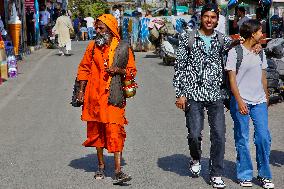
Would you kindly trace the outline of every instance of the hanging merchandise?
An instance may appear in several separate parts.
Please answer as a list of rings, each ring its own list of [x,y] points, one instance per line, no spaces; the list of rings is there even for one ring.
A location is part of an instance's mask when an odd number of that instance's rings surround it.
[[[11,55],[13,56],[8,56],[7,60],[8,68],[8,74],[9,78],[16,78],[18,74],[17,67],[17,61],[15,57],[16,56]]]
[[[0,36],[0,83],[1,85],[2,81],[4,81],[8,79],[7,70],[6,55],[5,48],[5,44],[3,40],[2,41],[1,33]]]
[[[5,61],[0,61],[0,65],[1,75],[2,81],[8,80],[8,67],[6,59]]]
[[[39,20],[39,5],[38,0],[36,0],[34,1],[35,13],[35,41],[36,45],[39,45],[40,43],[40,35]]]
[[[1,33],[0,35],[0,61],[6,60],[6,59],[5,44],[3,40],[2,41]]]
[[[263,5],[266,6],[270,6],[272,4],[272,0],[229,0],[228,4],[228,8],[231,9],[238,5],[240,3],[255,4]]]

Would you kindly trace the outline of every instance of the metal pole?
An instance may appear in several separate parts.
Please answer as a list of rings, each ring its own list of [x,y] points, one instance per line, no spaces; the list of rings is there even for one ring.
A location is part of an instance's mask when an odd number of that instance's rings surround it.
[[[9,0],[4,0],[4,4],[5,14],[5,19],[4,17],[5,21],[5,25],[7,25],[4,27],[8,28],[8,23],[9,13],[10,15],[8,3]]]
[[[174,15],[177,16],[177,2],[178,1],[174,0],[173,1],[174,7],[173,5],[174,11]]]

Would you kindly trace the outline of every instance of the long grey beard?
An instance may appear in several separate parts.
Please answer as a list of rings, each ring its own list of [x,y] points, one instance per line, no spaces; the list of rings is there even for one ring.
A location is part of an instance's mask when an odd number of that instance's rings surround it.
[[[109,33],[103,33],[105,34],[100,35],[102,34],[97,34],[95,38],[95,42],[97,46],[101,47],[107,44],[110,39],[110,37],[111,37]]]

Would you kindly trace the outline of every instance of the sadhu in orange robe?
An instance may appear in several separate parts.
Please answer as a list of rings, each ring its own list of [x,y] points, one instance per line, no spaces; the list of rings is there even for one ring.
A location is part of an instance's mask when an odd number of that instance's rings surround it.
[[[94,50],[94,55],[92,59],[92,53],[94,46],[94,42],[90,42],[82,59],[78,69],[77,80],[88,80],[88,82],[85,91],[83,108],[82,109],[82,120],[87,122],[87,140],[82,144],[87,147],[105,147],[110,153],[121,152],[123,148],[126,135],[124,128],[124,126],[128,123],[125,117],[125,108],[121,108],[113,106],[108,103],[109,91],[108,87],[110,75],[105,70],[105,60],[108,60],[110,47],[105,47],[103,50],[97,47]],[[137,71],[136,69],[133,52],[129,48],[129,58],[126,70],[126,77],[135,77]]]

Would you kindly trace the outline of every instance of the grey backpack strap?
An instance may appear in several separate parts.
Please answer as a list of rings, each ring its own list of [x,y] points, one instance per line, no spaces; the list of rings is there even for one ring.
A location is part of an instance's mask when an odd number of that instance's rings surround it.
[[[259,54],[259,55],[261,59],[261,63],[263,63],[264,55],[264,51],[262,49]]]
[[[237,55],[236,71],[236,75],[237,74],[242,62],[243,58],[243,50],[241,46],[242,45],[239,45],[235,46],[235,48]]]
[[[189,33],[189,38],[188,45],[189,51],[191,51],[193,47],[193,45],[195,41],[195,35],[197,31],[198,30],[194,30],[190,32]]]
[[[222,33],[216,30],[215,31],[217,34],[218,40],[220,44],[221,48],[221,51],[223,51],[224,47],[224,42],[225,44],[224,39],[224,37]]]

